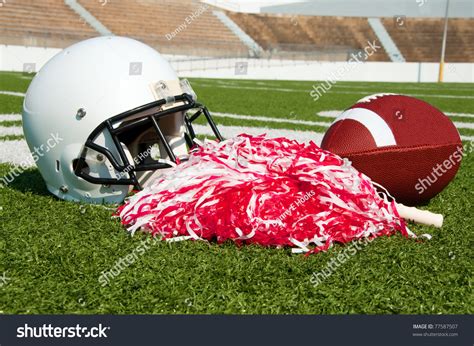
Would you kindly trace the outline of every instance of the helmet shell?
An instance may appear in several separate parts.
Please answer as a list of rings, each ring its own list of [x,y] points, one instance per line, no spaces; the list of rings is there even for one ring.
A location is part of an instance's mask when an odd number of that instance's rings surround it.
[[[112,203],[121,202],[129,191],[129,186],[118,185],[104,186],[90,183],[76,176],[73,171],[73,161],[80,156],[83,145],[91,133],[99,124],[116,115],[156,100],[150,85],[161,80],[178,80],[177,75],[168,62],[154,49],[138,41],[128,38],[116,36],[104,36],[86,40],[75,44],[58,53],[39,71],[29,86],[23,105],[23,129],[26,140],[49,191],[61,199],[94,203],[108,202]],[[97,167],[91,167],[91,172],[95,169],[97,174],[106,177],[113,176],[114,171],[98,161]],[[111,137],[105,134],[97,138],[97,143],[106,147],[116,154]]]

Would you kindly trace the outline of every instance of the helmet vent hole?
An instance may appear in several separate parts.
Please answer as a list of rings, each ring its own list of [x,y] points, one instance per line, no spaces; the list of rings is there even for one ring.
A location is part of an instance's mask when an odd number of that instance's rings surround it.
[[[59,172],[60,170],[60,161],[58,160],[55,161],[55,166],[56,172]]]

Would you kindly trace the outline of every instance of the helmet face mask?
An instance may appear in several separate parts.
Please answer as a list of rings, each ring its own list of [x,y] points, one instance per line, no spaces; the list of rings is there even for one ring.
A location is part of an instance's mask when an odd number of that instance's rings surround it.
[[[141,181],[136,176],[142,172],[146,172],[169,168],[187,159],[183,152],[183,146],[187,147],[186,152],[195,145],[196,136],[192,123],[201,116],[205,116],[218,141],[223,139],[206,107],[196,102],[189,93],[173,96],[173,104],[182,103],[169,108],[163,109],[169,99],[162,99],[113,117],[100,124],[88,137],[80,156],[75,164],[74,171],[76,175],[91,183],[107,185],[131,185],[140,190],[148,180]],[[87,158],[92,154],[93,155],[99,155],[104,161],[108,161],[117,173],[116,177],[107,178],[91,176]],[[110,136],[115,147],[116,155],[107,147],[95,143],[96,138],[106,133]],[[166,126],[171,120],[175,120],[181,118],[185,131],[177,134],[175,126]],[[157,145],[159,146],[160,157],[153,156],[153,150]],[[143,140],[136,141],[137,136],[132,133],[138,129]],[[132,136],[128,136],[131,132]]]
[[[187,159],[189,150],[195,145],[196,134],[193,124],[198,118],[205,118],[217,140],[223,140],[207,108],[196,101],[196,95],[187,80],[179,80],[171,66],[158,52],[142,43],[128,38],[113,36],[94,38],[77,43],[63,50],[50,60],[38,73],[30,84],[23,104],[23,128],[26,140],[32,153],[43,147],[53,133],[64,139],[53,148],[43,151],[36,163],[49,191],[61,199],[91,203],[120,203],[132,189],[140,189],[146,186],[167,169]],[[138,65],[138,72],[130,67]]]

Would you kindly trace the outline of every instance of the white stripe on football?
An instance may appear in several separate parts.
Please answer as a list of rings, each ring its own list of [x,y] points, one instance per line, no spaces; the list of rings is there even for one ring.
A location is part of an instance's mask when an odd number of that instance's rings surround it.
[[[391,146],[397,144],[393,133],[391,129],[385,121],[376,113],[368,109],[362,108],[353,108],[347,110],[340,115],[333,123],[344,120],[348,119],[356,121],[363,125],[371,134],[378,148],[379,147]]]

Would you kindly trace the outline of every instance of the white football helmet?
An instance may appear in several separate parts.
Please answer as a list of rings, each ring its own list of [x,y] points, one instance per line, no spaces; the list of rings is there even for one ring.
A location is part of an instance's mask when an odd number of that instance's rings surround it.
[[[196,101],[196,96],[186,80],[180,81],[171,66],[157,51],[142,43],[132,39],[114,36],[105,36],[86,40],[66,48],[51,59],[38,73],[30,84],[23,104],[23,127],[26,140],[49,191],[61,199],[94,203],[120,203],[132,189],[141,189],[158,174],[160,169],[168,168],[187,158],[188,151],[194,144],[195,133],[192,124],[200,115],[204,115],[218,141],[222,138],[207,109]],[[51,135],[58,139],[54,146],[48,147]]]

